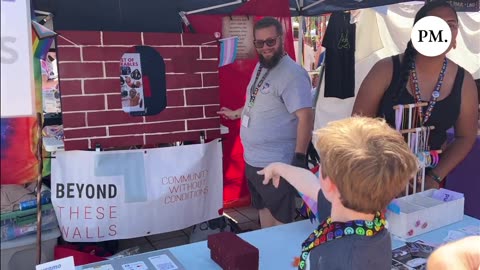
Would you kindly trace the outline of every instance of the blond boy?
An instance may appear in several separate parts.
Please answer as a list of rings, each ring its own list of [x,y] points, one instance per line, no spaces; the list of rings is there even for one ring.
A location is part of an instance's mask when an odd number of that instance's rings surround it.
[[[320,182],[310,171],[280,163],[272,163],[258,174],[264,174],[264,185],[272,181],[274,186],[278,186],[281,176],[300,192],[312,198],[317,198],[319,212],[331,211],[331,216],[324,221],[319,226],[302,245],[302,251],[298,263],[299,269],[391,269],[391,240],[381,213],[395,196],[399,194],[409,180],[417,171],[418,167],[416,158],[409,149],[402,136],[386,124],[384,120],[361,117],[353,117],[333,122],[313,133],[316,139],[315,146],[321,158]],[[331,209],[322,208],[321,202],[326,199],[331,205]]]

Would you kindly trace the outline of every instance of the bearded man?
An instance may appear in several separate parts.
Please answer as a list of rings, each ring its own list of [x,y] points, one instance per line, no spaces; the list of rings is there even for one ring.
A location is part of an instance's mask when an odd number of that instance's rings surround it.
[[[247,89],[247,95],[244,107],[234,110],[222,107],[218,114],[229,120],[241,119],[241,129],[240,134],[244,149],[244,157],[246,165],[246,176],[253,206],[259,211],[260,222],[262,228],[293,222],[295,215],[295,202],[296,192],[288,182],[282,180],[278,189],[271,184],[267,185],[262,184],[263,178],[256,173],[272,162],[282,162],[301,167],[306,167],[306,151],[311,138],[313,123],[313,115],[311,95],[311,85],[308,73],[285,53],[283,28],[280,22],[270,17],[265,17],[257,22],[254,27],[254,43],[259,59]]]

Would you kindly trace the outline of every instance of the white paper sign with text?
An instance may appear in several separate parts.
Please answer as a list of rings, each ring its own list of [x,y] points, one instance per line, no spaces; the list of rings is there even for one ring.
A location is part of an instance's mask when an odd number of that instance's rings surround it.
[[[35,270],[75,270],[75,268],[73,256],[69,256],[71,257],[68,257],[56,260],[41,264],[36,266]]]
[[[34,116],[34,102],[35,98],[33,76],[33,59],[32,42],[31,38],[32,34],[31,28],[30,1],[20,0],[1,0],[1,117],[30,116]]]
[[[162,233],[182,229],[218,217],[218,212],[223,206],[222,150],[220,140],[215,140],[210,143],[184,146],[152,149],[98,152],[88,151],[72,151],[58,152],[56,158],[52,160],[52,200],[63,237],[66,241],[79,242],[91,242],[130,238]]]

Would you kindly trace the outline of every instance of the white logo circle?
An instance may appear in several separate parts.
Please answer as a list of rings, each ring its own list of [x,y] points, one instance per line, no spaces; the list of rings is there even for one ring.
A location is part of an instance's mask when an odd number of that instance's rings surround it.
[[[434,16],[428,16],[419,20],[414,26],[411,33],[411,39],[413,46],[417,52],[425,56],[429,57],[433,57],[438,56],[446,52],[450,45],[452,41],[452,35],[451,30],[448,24],[442,19],[438,17]]]

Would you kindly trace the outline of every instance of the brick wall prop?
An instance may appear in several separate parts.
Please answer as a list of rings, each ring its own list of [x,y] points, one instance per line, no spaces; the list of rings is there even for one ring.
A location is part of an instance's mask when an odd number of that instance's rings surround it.
[[[191,140],[198,141],[201,131],[205,132],[208,140],[220,137],[220,120],[216,113],[219,109],[218,56],[217,43],[201,44],[214,40],[213,36],[201,34],[180,34],[128,32],[68,31],[62,31],[57,39],[61,99],[66,150],[82,150],[93,148],[98,142],[103,148],[164,143]],[[151,116],[132,116],[122,111],[120,92],[120,58],[129,48],[136,45],[142,45],[154,47],[165,60],[167,88],[167,108],[159,114]]]

